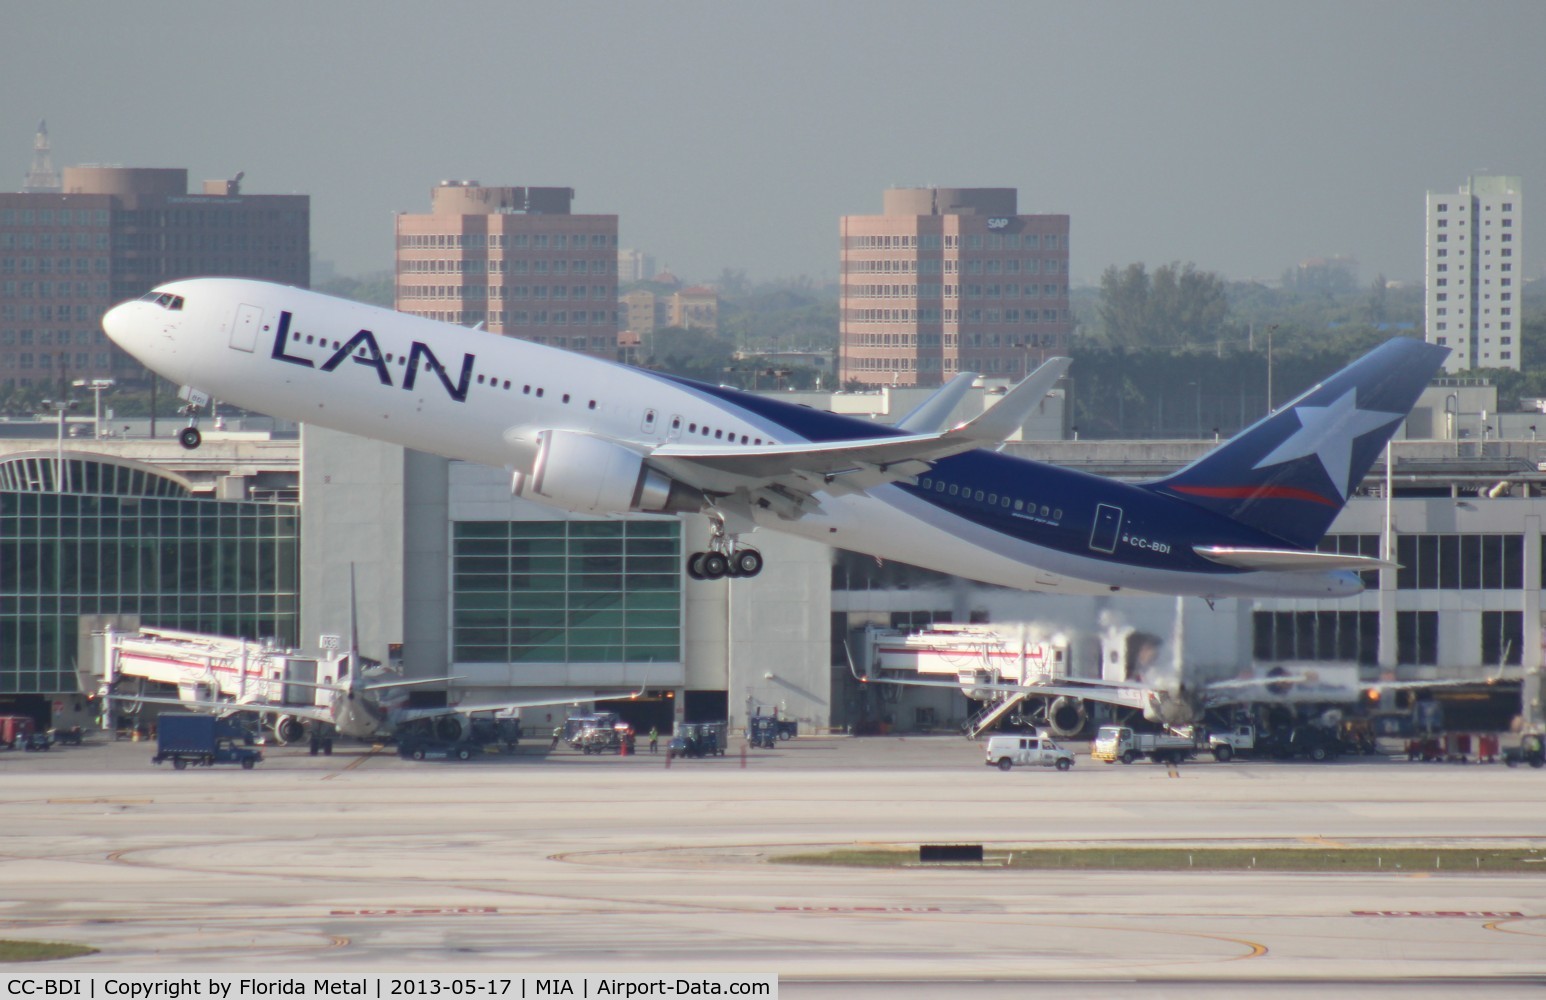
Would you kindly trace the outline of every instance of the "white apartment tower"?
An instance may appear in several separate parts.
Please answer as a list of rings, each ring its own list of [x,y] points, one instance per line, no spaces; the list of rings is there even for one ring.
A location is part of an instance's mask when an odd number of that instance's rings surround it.
[[[1451,373],[1476,368],[1521,368],[1520,333],[1523,250],[1521,178],[1504,176],[1471,177],[1456,194],[1428,192],[1426,234],[1426,341],[1452,349],[1444,368]]]

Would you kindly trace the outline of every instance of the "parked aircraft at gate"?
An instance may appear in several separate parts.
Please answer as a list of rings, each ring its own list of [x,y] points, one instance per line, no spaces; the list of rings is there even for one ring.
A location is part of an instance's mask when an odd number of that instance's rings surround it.
[[[1316,552],[1316,545],[1448,352],[1414,340],[1391,340],[1167,479],[1135,485],[1000,454],[996,450],[1042,401],[1070,362],[1051,359],[979,417],[948,430],[938,426],[948,406],[926,403],[893,429],[721,386],[700,383],[289,287],[243,279],[201,278],[170,282],[107,313],[103,328],[117,344],[160,375],[235,405],[441,455],[511,468],[515,494],[579,513],[706,513],[715,529],[708,551],[691,555],[687,570],[699,578],[757,574],[763,557],[743,539],[759,526],[984,582],[1038,591],[1091,594],[1124,589],[1208,597],[1339,597],[1362,591],[1357,573],[1383,564],[1367,557]],[[960,390],[959,380],[939,390],[941,403]],[[198,429],[189,426],[183,444],[197,447]]]

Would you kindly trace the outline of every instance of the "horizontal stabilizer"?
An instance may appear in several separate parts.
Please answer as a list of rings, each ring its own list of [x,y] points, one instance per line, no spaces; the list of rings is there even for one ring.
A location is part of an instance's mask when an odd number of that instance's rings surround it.
[[[1200,545],[1193,548],[1197,554],[1218,564],[1246,570],[1284,572],[1329,572],[1341,570],[1368,571],[1388,568],[1399,569],[1399,564],[1369,556],[1308,550],[1224,547]]]

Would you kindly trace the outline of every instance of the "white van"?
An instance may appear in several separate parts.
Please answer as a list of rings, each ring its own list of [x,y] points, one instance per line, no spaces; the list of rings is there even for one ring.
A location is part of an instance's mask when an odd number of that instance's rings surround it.
[[[1054,740],[1045,735],[1029,736],[1018,735],[1014,736],[994,736],[989,738],[986,748],[985,764],[1007,771],[1016,765],[1055,767],[1061,771],[1067,770],[1074,765],[1074,756],[1072,752],[1057,745]]]

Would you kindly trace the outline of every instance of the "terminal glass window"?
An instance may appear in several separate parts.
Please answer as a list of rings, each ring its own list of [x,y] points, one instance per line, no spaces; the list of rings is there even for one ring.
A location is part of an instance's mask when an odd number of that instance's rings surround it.
[[[1402,564],[1397,576],[1397,589],[1434,590],[1486,590],[1523,589],[1523,536],[1514,534],[1406,534],[1397,536],[1397,562]]]
[[[1431,611],[1397,611],[1397,661],[1399,665],[1436,665],[1438,661],[1438,613]]]
[[[298,587],[299,509],[296,504],[220,501],[190,497],[103,495],[0,489],[0,693],[56,693],[77,690],[79,617],[83,615],[136,615],[141,625],[256,639],[271,637],[288,646],[298,642]],[[130,488],[141,478],[139,470],[67,460],[62,478],[75,490]]]
[[[1523,613],[1519,611],[1483,611],[1481,618],[1482,629],[1481,642],[1481,665],[1485,668],[1494,668],[1506,665],[1519,666],[1522,662],[1523,636]]]
[[[457,522],[453,527],[453,659],[463,663],[680,662],[682,613],[680,525],[677,521],[629,521]]]
[[[1318,611],[1286,612],[1258,611],[1253,614],[1253,657],[1259,662],[1280,661],[1355,662],[1364,666],[1378,663],[1378,611]]]

